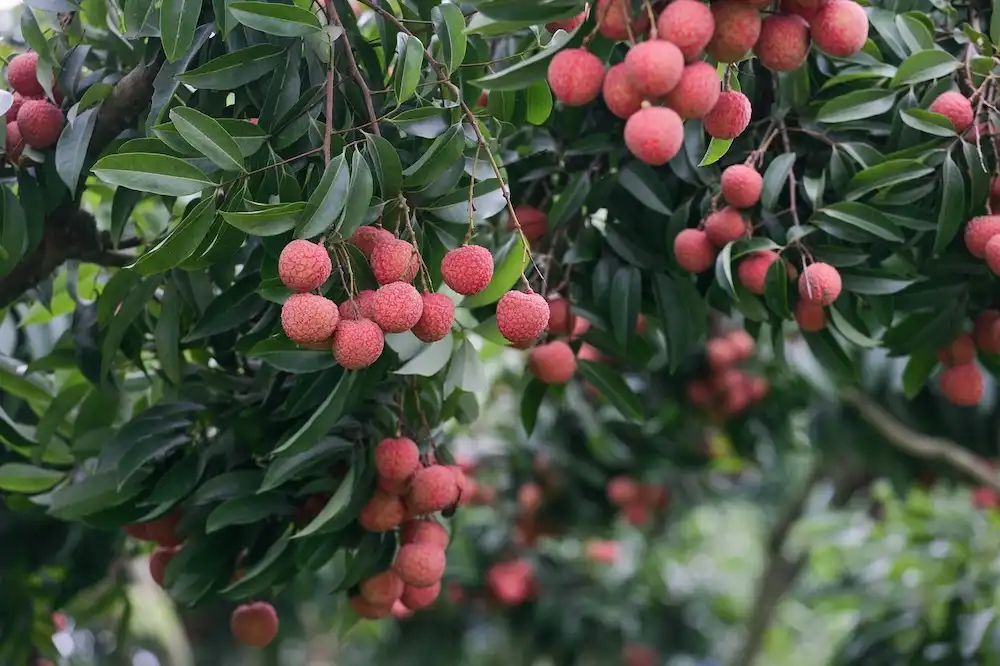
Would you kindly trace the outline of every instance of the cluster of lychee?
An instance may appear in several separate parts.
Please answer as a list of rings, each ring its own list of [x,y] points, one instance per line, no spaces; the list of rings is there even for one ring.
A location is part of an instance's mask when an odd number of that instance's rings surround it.
[[[664,510],[670,505],[670,493],[666,487],[650,483],[642,483],[629,476],[622,475],[611,478],[606,487],[606,493],[609,500],[612,504],[620,509],[622,517],[629,523],[636,526],[646,525],[655,511]]]
[[[765,377],[753,375],[736,366],[753,358],[755,350],[755,342],[747,332],[741,329],[736,329],[713,338],[705,345],[709,371],[707,376],[690,381],[686,387],[687,399],[694,407],[727,417],[737,416],[765,398],[769,390],[769,384]]]
[[[975,321],[974,333],[962,332],[948,345],[937,350],[938,360],[944,367],[938,378],[939,389],[944,398],[953,404],[960,406],[974,406],[980,402],[984,391],[984,376],[976,362],[977,349],[992,354],[1000,353],[1000,310],[986,310],[979,315]]]
[[[833,57],[850,57],[860,51],[868,37],[868,18],[863,8],[852,0],[781,0],[779,10],[762,19],[761,10],[772,6],[772,0],[714,0],[710,6],[698,0],[671,0],[652,24],[646,11],[633,14],[630,0],[598,0],[596,7],[598,32],[614,41],[628,40],[631,45],[623,62],[605,71],[604,61],[584,48],[564,49],[551,59],[547,77],[555,97],[568,106],[586,106],[602,94],[609,111],[627,121],[624,130],[625,145],[639,160],[654,166],[664,165],[679,152],[683,142],[683,121],[700,118],[706,132],[717,139],[735,139],[748,127],[752,113],[750,99],[721,81],[715,66],[701,59],[705,52],[719,63],[734,63],[746,57],[751,48],[764,66],[779,73],[794,70],[805,62],[810,46],[810,32],[817,47]],[[586,12],[573,20],[572,28],[585,21]]]
[[[19,162],[25,146],[41,150],[51,147],[58,141],[65,121],[64,115],[58,104],[62,103],[62,94],[57,88],[53,88],[54,104],[47,99],[45,92],[37,77],[38,53],[26,52],[12,58],[7,67],[7,79],[13,90],[13,103],[5,115],[6,125],[5,154],[11,165]]]

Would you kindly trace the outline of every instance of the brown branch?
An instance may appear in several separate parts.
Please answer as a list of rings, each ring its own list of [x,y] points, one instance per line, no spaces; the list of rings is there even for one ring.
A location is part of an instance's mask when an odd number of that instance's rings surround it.
[[[370,90],[359,68],[350,43],[345,32],[343,36],[345,50],[351,75],[361,89],[369,119],[374,134],[381,136],[380,129],[378,125],[378,117],[375,112]],[[341,20],[332,0],[327,0],[327,6],[336,25],[342,27]]]

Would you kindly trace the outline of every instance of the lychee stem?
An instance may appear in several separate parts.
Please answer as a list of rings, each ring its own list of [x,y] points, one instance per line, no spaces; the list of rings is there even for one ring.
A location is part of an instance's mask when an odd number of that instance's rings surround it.
[[[427,437],[431,452],[434,456],[436,463],[437,461],[437,449],[427,417],[422,408],[419,385],[414,384],[413,389],[415,400],[415,406],[423,426],[427,433]]]
[[[644,0],[644,5],[650,21],[650,32],[649,30],[650,39],[654,40],[658,39],[657,24],[652,5],[649,0]]]
[[[474,201],[474,187],[476,183],[476,174],[481,147],[481,144],[477,142],[476,151],[474,157],[472,168],[472,175],[470,179],[468,202],[469,219],[467,232],[462,244],[468,244],[472,237],[475,231],[475,222],[473,214],[475,210]]]

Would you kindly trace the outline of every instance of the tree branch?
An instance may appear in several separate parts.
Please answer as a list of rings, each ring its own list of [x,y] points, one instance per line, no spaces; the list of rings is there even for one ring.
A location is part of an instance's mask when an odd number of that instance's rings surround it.
[[[380,129],[378,125],[378,117],[375,112],[370,90],[359,68],[350,43],[346,34],[343,37],[344,47],[351,75],[360,88],[363,96],[371,127],[374,134],[381,136]],[[327,7],[336,26],[342,27],[342,23],[338,12],[332,0],[327,0]],[[328,122],[332,123],[332,119]]]

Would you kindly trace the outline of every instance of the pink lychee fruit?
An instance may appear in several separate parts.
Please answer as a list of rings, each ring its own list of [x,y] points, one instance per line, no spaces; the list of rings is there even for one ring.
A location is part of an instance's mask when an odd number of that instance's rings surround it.
[[[650,106],[638,111],[629,118],[624,129],[624,141],[631,153],[644,163],[654,166],[660,166],[667,163],[679,152],[683,142],[683,123],[679,115],[670,108]]]
[[[672,109],[683,119],[701,118],[707,114],[716,104],[721,93],[721,83],[717,75],[715,67],[706,62],[699,61],[690,64],[685,67],[678,84],[664,99],[668,107]]]
[[[400,497],[376,490],[370,499],[361,510],[358,516],[358,521],[361,527],[367,531],[379,533],[391,531],[403,523],[406,517],[406,507]]]
[[[401,547],[396,556],[393,569],[407,586],[422,588],[431,587],[440,581],[446,568],[446,558],[444,550],[432,544],[426,543],[410,543]]]
[[[1000,236],[993,236],[987,243],[985,250],[985,259],[988,266],[995,275],[1000,275]]]
[[[428,587],[405,586],[401,599],[401,601],[406,608],[413,611],[428,608],[435,602],[439,595],[441,590],[441,584],[440,580]]]
[[[598,0],[596,7],[598,28],[600,33],[605,37],[613,41],[621,41],[630,39],[630,32],[632,37],[639,37],[648,30],[650,25],[648,14],[644,11],[632,12],[630,0]]]
[[[766,275],[772,264],[779,259],[778,253],[769,250],[755,252],[741,261],[738,268],[738,278],[741,284],[749,291],[754,294],[763,295],[765,290]]]
[[[441,263],[441,273],[443,281],[457,293],[468,296],[477,294],[485,289],[492,279],[494,270],[494,263],[492,255],[486,247],[473,245],[464,245],[447,252]],[[519,219],[522,223],[522,230],[525,223]]]
[[[370,366],[381,356],[384,345],[384,335],[382,330],[373,320],[363,319],[341,321],[334,334],[333,343],[333,350],[336,361],[344,368],[350,370],[359,370]]]
[[[45,95],[44,89],[37,79],[37,71],[38,53],[30,51],[18,55],[11,59],[8,65],[7,72],[8,81],[15,91],[26,97],[41,97]]]
[[[530,205],[519,205],[514,211],[522,232],[529,242],[537,240],[546,234],[548,230],[547,216],[544,212]],[[508,221],[508,230],[513,232],[516,228],[513,218]]]
[[[937,357],[941,363],[948,366],[968,364],[974,362],[976,355],[976,343],[971,333],[963,332],[956,337],[950,344],[937,350]]]
[[[980,313],[976,318],[974,324],[974,336],[976,345],[979,350],[989,353],[1000,354],[1000,331],[997,327],[998,322],[1000,322],[1000,311],[993,309],[989,309]]]
[[[939,377],[939,387],[944,397],[954,405],[963,406],[973,406],[978,404],[982,397],[984,390],[984,381],[982,373],[974,362],[950,367],[942,371]]]
[[[760,35],[753,50],[765,68],[778,72],[787,72],[795,70],[805,62],[810,45],[808,24],[801,16],[774,14],[763,20]]]
[[[613,65],[608,71],[603,82],[602,93],[605,104],[612,113],[622,119],[627,119],[641,108],[643,98],[633,85],[624,63]]]
[[[415,287],[407,282],[391,282],[380,287],[376,292],[373,302],[374,320],[386,333],[401,333],[411,329],[419,321],[422,314],[423,300]]]
[[[332,263],[328,252],[321,243],[315,243],[302,239],[296,239],[288,243],[281,251],[278,261],[278,272],[279,278],[284,285],[296,292],[307,292],[318,288],[328,280],[332,271]]]
[[[681,268],[691,273],[702,273],[714,265],[717,253],[716,249],[704,231],[697,229],[683,229],[675,238],[673,246],[676,259]]]
[[[326,341],[333,335],[339,321],[339,312],[336,304],[327,298],[309,293],[297,293],[289,296],[281,308],[281,326],[288,338],[299,344],[319,343]]]
[[[1000,233],[1000,215],[988,215],[974,218],[967,223],[964,234],[964,241],[971,254],[978,258],[984,258],[988,241]]]
[[[846,58],[855,55],[861,51],[868,37],[868,18],[864,8],[852,0],[831,0],[818,11],[810,23],[813,43],[821,50],[834,57]]]
[[[720,182],[722,196],[729,205],[738,208],[749,208],[755,206],[760,200],[763,184],[763,179],[760,173],[752,167],[744,164],[736,164],[726,168],[722,173]]]
[[[802,299],[823,306],[827,306],[833,303],[840,295],[842,288],[842,281],[838,269],[826,263],[816,262],[804,268],[798,282],[799,294]]]
[[[704,229],[709,241],[718,248],[722,248],[730,242],[737,240],[746,236],[748,232],[748,224],[737,209],[728,206],[710,214],[705,220]]]
[[[659,98],[670,92],[679,82],[684,66],[684,57],[679,48],[670,42],[661,40],[649,40],[631,47],[625,56],[624,64],[634,87],[644,98]]]
[[[374,461],[378,477],[392,481],[404,481],[410,478],[420,466],[419,449],[412,439],[406,437],[384,438],[376,447],[374,453]]]
[[[359,586],[359,593],[369,603],[379,606],[390,605],[400,599],[404,591],[404,584],[392,570],[387,570],[373,576],[361,582]]]
[[[657,20],[658,38],[675,44],[688,62],[698,59],[704,49],[712,38],[715,27],[714,17],[708,5],[697,0],[676,0],[664,7]]]
[[[339,306],[339,313],[342,320],[374,319],[374,311],[373,307],[374,301],[375,291],[366,289],[358,292],[356,296],[350,297]]]
[[[348,241],[357,247],[368,260],[370,260],[372,253],[377,245],[385,241],[390,241],[395,239],[392,233],[382,227],[370,226],[361,226],[351,236]]]
[[[44,99],[33,99],[25,102],[19,110],[18,119],[18,126],[26,144],[37,149],[45,149],[55,144],[58,140],[62,130],[65,118],[61,109]]]
[[[550,332],[555,335],[568,335],[573,329],[575,321],[575,317],[572,313],[570,304],[568,300],[560,296],[550,296],[548,300],[549,310],[549,321],[548,328]]]
[[[575,373],[577,364],[574,352],[568,344],[560,339],[534,347],[530,352],[528,366],[532,374],[540,381],[545,384],[564,384],[570,380]]]
[[[589,5],[586,5],[584,11],[570,18],[559,21],[554,21],[546,24],[546,29],[550,32],[554,33],[558,30],[563,30],[570,33],[584,23],[589,13]]]
[[[806,300],[800,300],[796,306],[794,316],[801,330],[812,333],[817,332],[824,329],[826,325],[826,315],[823,306]]]
[[[407,505],[413,515],[423,515],[443,510],[455,504],[459,496],[459,490],[454,471],[447,466],[434,464],[418,470],[411,481],[410,491],[407,497]]]
[[[721,92],[715,106],[704,116],[702,120],[705,131],[712,137],[722,139],[733,139],[742,134],[749,124],[752,113],[751,103],[747,97],[740,92],[730,90]]]
[[[781,0],[780,8],[783,13],[794,14],[802,17],[807,21],[811,22],[820,9],[826,4],[828,0]]]
[[[443,339],[449,334],[455,319],[455,303],[447,294],[425,292],[421,295],[422,303],[422,310],[420,318],[412,328],[412,333],[420,340],[424,342],[435,342]]]
[[[17,164],[21,157],[25,144],[19,130],[18,123],[15,121],[6,123],[5,152],[7,160],[12,164]]]
[[[411,282],[416,275],[420,265],[420,256],[418,250],[412,243],[399,239],[386,240],[375,246],[370,261],[373,273],[380,285],[396,282]]]
[[[359,595],[350,597],[348,600],[351,607],[358,616],[365,619],[376,620],[387,617],[391,614],[392,605],[377,605],[367,601],[362,596]]]
[[[568,106],[582,106],[594,101],[600,93],[605,73],[604,63],[597,56],[582,48],[573,48],[560,51],[550,61],[548,69],[548,82],[556,98]]]
[[[254,647],[264,647],[270,644],[277,636],[279,625],[278,616],[273,606],[266,602],[253,602],[238,606],[231,615],[230,622],[231,632],[238,642]]]
[[[972,126],[974,119],[974,113],[970,100],[958,91],[947,91],[940,94],[929,106],[930,111],[944,116],[950,121],[956,132],[962,133]]]
[[[449,535],[443,526],[436,522],[429,520],[410,520],[403,524],[402,528],[401,541],[403,544],[414,543],[429,543],[444,549],[448,546],[449,540]]]
[[[742,59],[758,40],[761,31],[762,23],[759,11],[750,4],[741,0],[719,0],[711,5],[715,29],[712,37],[705,50],[719,62],[732,63]]]
[[[502,296],[497,305],[496,312],[496,319],[498,328],[502,336],[507,340],[513,343],[525,343],[536,339],[547,328],[549,316],[549,306],[542,296],[533,292],[526,293],[512,289]]]

